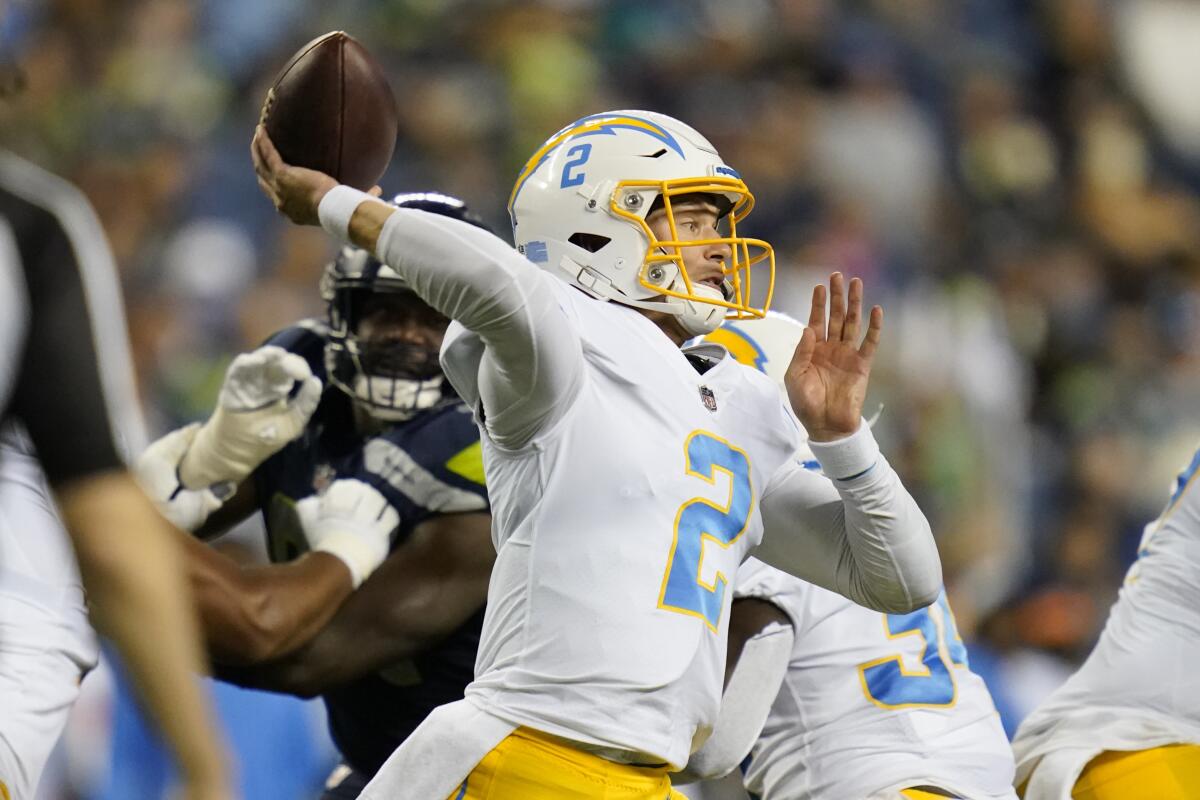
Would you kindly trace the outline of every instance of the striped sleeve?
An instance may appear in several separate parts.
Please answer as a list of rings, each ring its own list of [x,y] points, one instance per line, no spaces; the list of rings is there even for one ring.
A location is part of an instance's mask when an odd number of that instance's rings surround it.
[[[111,252],[97,218],[83,195],[71,185],[11,155],[0,153],[0,215],[6,218],[15,235],[29,303],[27,334],[8,413],[21,419],[28,430],[52,485],[124,465],[125,456],[140,451],[146,441],[140,406],[136,394],[121,296]]]

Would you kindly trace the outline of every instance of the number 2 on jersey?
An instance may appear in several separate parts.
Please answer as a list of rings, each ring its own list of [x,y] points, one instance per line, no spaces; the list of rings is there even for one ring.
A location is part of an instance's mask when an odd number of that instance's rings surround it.
[[[724,507],[699,496],[682,505],[676,515],[674,537],[658,604],[660,608],[701,617],[714,633],[718,628],[728,578],[718,569],[711,584],[705,581],[702,573],[705,542],[727,548],[741,536],[749,520],[753,499],[748,458],[744,452],[712,434],[695,430],[685,441],[686,472],[716,486],[716,472],[725,473],[729,479],[729,495]]]
[[[912,672],[906,671],[900,655],[890,656],[863,663],[858,666],[863,690],[869,700],[883,708],[892,709],[911,707],[949,707],[956,701],[956,686],[951,665],[967,667],[967,651],[958,633],[944,591],[935,601],[940,613],[940,625],[930,612],[932,607],[905,614],[882,615],[888,639],[918,633],[923,637],[924,647],[920,669]]]

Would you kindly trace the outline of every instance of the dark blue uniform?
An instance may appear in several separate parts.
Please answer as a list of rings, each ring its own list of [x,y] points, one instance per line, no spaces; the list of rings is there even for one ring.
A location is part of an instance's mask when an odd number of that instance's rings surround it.
[[[456,399],[366,437],[355,432],[353,403],[345,393],[328,385],[304,433],[260,466],[253,477],[267,526],[268,547],[273,562],[292,560],[308,548],[295,512],[295,503],[341,477],[365,481],[379,490],[399,513],[401,524],[393,548],[403,543],[418,524],[439,514],[489,511],[483,475],[478,431],[466,406]],[[435,706],[460,699],[473,674],[483,614],[483,609],[431,651],[325,693],[332,736],[347,764],[368,779]],[[279,332],[267,342],[304,357],[317,377],[325,379],[324,350],[326,328],[322,322],[306,321]]]

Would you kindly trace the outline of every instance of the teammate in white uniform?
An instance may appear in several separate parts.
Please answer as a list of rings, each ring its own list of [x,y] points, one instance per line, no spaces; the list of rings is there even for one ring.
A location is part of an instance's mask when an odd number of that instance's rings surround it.
[[[45,763],[62,731],[84,675],[98,663],[98,645],[87,618],[82,587],[71,544],[54,505],[41,468],[23,431],[11,421],[0,428],[0,774],[12,798],[32,798]]]
[[[739,570],[735,598],[760,598],[781,608],[790,621],[795,635],[786,674],[753,750],[745,776],[746,787],[765,799],[938,797],[935,791],[972,800],[1012,799],[1013,757],[986,684],[971,671],[944,594],[930,607],[902,615],[879,614],[751,559]]]
[[[1017,782],[1026,800],[1110,800],[1171,800],[1200,797],[1200,692],[1196,692],[1200,649],[1200,493],[1194,485],[1200,462],[1199,451],[1180,475],[1164,513],[1145,528],[1137,561],[1132,565],[1098,643],[1083,666],[1022,723],[1013,744],[1017,760]]]
[[[823,286],[814,293],[813,328],[797,351],[788,388],[829,480],[806,469],[794,458],[802,436],[773,382],[709,344],[681,353],[683,339],[712,330],[727,313],[762,314],[751,302],[751,266],[770,257],[769,245],[737,236],[736,226],[753,204],[745,185],[698,133],[672,118],[645,112],[613,112],[582,119],[550,138],[522,170],[510,205],[521,255],[484,231],[419,212],[390,208],[319,173],[283,164],[260,127],[253,148],[260,185],[286,215],[303,224],[316,221],[394,267],[428,303],[455,320],[442,349],[446,375],[479,417],[498,553],[474,681],[465,700],[436,710],[377,774],[363,798],[472,798],[663,797],[670,792],[668,776],[709,733],[719,706],[732,578],[748,552],[877,608],[904,613],[935,601],[941,568],[927,523],[860,420],[867,375],[882,321],[876,308],[860,349],[861,283],[852,281],[848,306],[841,275],[833,276],[828,329]]]
[[[962,797],[981,800],[1012,798],[1013,757],[989,693],[981,678],[971,672],[944,593],[933,606],[906,614],[880,614],[752,559],[738,571],[731,625],[738,631],[740,618],[756,606],[736,601],[752,597],[776,607],[783,614],[761,617],[769,622],[742,644],[731,635],[731,650],[742,647],[726,689],[723,707],[715,732],[689,765],[687,772],[717,778],[743,765],[746,788],[765,799]],[[727,324],[707,337],[726,346],[739,360],[763,370],[782,386],[787,357],[801,337],[803,326],[785,316],[773,313],[764,319]],[[683,789],[691,798],[711,800],[712,789]]]

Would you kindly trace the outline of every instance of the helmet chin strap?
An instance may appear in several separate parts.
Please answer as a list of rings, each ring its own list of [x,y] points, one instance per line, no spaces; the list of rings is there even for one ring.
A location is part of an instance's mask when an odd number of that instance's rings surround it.
[[[692,336],[706,335],[719,328],[729,310],[725,307],[671,296],[666,296],[667,303],[677,309],[676,316],[682,328]],[[715,300],[725,300],[724,294],[718,288],[705,284],[694,284],[691,291],[695,295]],[[685,288],[681,279],[676,279],[672,288],[680,292]]]

